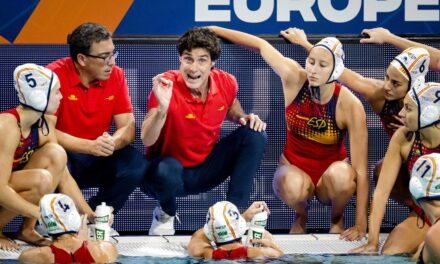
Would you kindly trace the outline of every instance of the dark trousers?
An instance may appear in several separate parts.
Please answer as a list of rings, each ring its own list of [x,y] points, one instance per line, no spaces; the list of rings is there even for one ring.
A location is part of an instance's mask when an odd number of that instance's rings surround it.
[[[135,188],[139,186],[145,174],[146,167],[148,162],[144,159],[142,154],[133,147],[131,145],[116,151],[110,157],[99,157],[87,154],[73,153],[68,153],[68,167],[70,172],[77,182],[80,188],[95,187],[99,188],[97,195],[89,199],[89,204],[94,210],[102,201],[114,207],[114,213],[118,212],[124,205],[128,197]]]
[[[180,197],[192,194],[196,194],[208,191],[220,184],[230,176],[230,180],[228,188],[227,200],[240,207],[247,206],[249,199],[254,177],[264,154],[264,150],[267,140],[267,136],[265,132],[259,132],[249,129],[249,126],[241,126],[229,135],[219,141],[204,162],[194,167],[184,168],[180,162],[174,158],[170,157],[161,157],[151,160],[148,167],[146,176],[143,182],[143,187],[146,192],[156,198],[159,202],[162,209],[168,214],[174,216],[177,208],[176,197]]]

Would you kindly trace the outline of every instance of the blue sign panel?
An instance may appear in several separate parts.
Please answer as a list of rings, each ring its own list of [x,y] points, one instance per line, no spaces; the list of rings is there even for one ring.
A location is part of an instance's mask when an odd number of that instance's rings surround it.
[[[135,0],[130,9],[116,30],[116,34],[179,35],[192,26],[218,25],[257,34],[276,34],[281,30],[291,27],[300,27],[310,34],[359,34],[364,28],[383,27],[397,34],[440,34],[440,9],[439,0],[282,0],[176,0],[148,1]]]

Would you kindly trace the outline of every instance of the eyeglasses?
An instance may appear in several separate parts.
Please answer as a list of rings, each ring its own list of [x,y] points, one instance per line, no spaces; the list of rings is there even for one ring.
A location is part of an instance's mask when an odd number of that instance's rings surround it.
[[[101,59],[105,62],[104,63],[108,64],[111,60],[112,58],[117,59],[118,55],[118,51],[113,51],[110,55],[104,56],[99,56],[90,54],[86,54],[84,53],[85,56],[95,58]]]

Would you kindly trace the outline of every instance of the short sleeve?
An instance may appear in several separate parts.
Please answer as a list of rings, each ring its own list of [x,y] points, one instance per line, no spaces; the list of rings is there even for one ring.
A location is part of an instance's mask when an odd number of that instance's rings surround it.
[[[133,108],[129,94],[127,81],[125,77],[124,72],[123,70],[119,68],[116,77],[117,86],[116,88],[117,92],[116,101],[113,113],[115,115],[125,113],[131,113],[133,112]],[[116,70],[118,69],[113,69]]]

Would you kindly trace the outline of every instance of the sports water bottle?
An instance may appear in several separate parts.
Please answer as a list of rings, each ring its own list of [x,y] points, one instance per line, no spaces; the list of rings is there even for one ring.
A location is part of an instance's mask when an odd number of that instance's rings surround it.
[[[248,231],[247,240],[246,245],[249,247],[261,247],[261,243],[251,243],[250,240],[253,239],[262,239],[265,231],[265,229],[267,222],[268,215],[266,211],[264,211],[259,213],[255,214],[250,223],[250,225]]]
[[[101,205],[98,205],[95,212],[96,216],[95,221],[94,236],[95,240],[109,241],[110,226],[109,224],[111,211],[109,206],[107,206],[105,202],[102,202]]]

